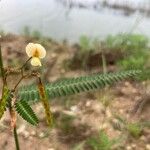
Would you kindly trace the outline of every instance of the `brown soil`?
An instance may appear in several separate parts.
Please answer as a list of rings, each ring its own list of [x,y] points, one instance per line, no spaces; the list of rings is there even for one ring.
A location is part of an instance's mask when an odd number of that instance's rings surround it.
[[[71,96],[58,99],[51,101],[51,107],[56,124],[53,129],[48,129],[44,117],[44,110],[40,103],[33,105],[34,110],[39,117],[40,123],[37,127],[33,127],[28,124],[19,117],[18,118],[18,127],[19,141],[21,146],[21,150],[74,150],[76,146],[80,144],[80,148],[76,150],[93,150],[86,141],[91,137],[96,136],[100,129],[104,129],[111,139],[121,136],[123,139],[113,150],[150,150],[150,129],[147,127],[144,128],[140,136],[137,138],[132,137],[127,131],[120,131],[115,127],[118,122],[116,115],[128,121],[126,122],[149,121],[150,117],[149,100],[143,105],[142,109],[138,102],[145,99],[145,93],[146,89],[145,87],[146,83],[141,83],[129,82],[125,81],[118,84],[111,88],[100,90],[95,92],[79,94],[75,96]],[[87,71],[83,71],[79,69],[74,71],[67,68],[63,65],[64,61],[68,60],[74,53],[73,47],[66,43],[58,43],[48,39],[44,42],[38,39],[34,39],[13,35],[8,35],[0,39],[5,66],[12,66],[16,67],[27,59],[27,57],[24,50],[27,43],[32,42],[37,42],[43,44],[47,50],[47,57],[44,63],[44,67],[49,69],[44,71],[46,81],[53,81],[59,78],[77,76],[87,74]],[[9,125],[9,114],[6,112],[0,122],[0,150],[15,150],[14,140]],[[10,86],[19,78],[14,76],[9,82]],[[88,74],[99,70],[96,66],[94,70],[88,71]],[[22,84],[30,84],[32,81],[27,81]],[[106,109],[103,102],[107,102],[108,106]],[[30,63],[26,69],[30,70]],[[141,111],[137,111],[139,107]],[[0,83],[0,90],[2,85]]]

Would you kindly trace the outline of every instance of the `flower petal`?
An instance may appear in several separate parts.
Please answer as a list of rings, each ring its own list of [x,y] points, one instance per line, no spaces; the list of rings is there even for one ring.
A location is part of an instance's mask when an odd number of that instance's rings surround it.
[[[31,65],[34,66],[42,66],[40,59],[36,57],[33,57],[31,60]]]
[[[29,43],[26,47],[26,52],[29,57],[33,57],[34,54],[36,50],[36,45],[33,43]]]
[[[36,48],[36,50],[37,50],[39,54],[39,58],[44,58],[46,56],[46,52],[45,48],[41,45],[39,44],[35,44]]]

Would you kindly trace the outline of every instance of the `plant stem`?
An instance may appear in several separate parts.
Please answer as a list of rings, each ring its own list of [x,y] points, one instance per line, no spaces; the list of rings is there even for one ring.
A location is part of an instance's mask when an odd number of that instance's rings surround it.
[[[18,136],[17,131],[15,126],[13,132],[13,133],[15,141],[16,149],[16,150],[20,150],[19,141],[18,140]]]
[[[107,68],[106,59],[104,53],[102,51],[102,60],[103,72],[105,75],[107,72]]]
[[[5,81],[5,77],[3,64],[2,54],[1,49],[1,45],[0,48],[0,65],[1,75],[3,79],[3,83]]]
[[[31,57],[27,60],[26,61],[22,66],[21,66],[19,70],[22,70],[27,64],[31,59],[33,57]]]
[[[18,86],[24,78],[24,77],[23,75],[15,86],[13,90],[14,92]]]
[[[8,101],[8,106],[11,119],[11,126],[13,130],[13,134],[16,148],[16,150],[20,150],[20,148],[19,144],[17,131],[16,126],[16,115],[14,113],[13,106],[12,102],[13,103],[12,101],[17,99],[14,99],[14,93],[11,93],[12,97],[10,101]]]

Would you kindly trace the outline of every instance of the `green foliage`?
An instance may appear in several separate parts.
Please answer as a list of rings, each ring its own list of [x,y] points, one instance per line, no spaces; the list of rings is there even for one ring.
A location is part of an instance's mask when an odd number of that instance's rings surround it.
[[[42,35],[39,31],[36,30],[32,31],[31,30],[29,26],[25,26],[23,29],[23,33],[21,33],[25,36],[34,38],[39,39],[43,36]]]
[[[9,93],[10,93],[8,88],[6,87],[4,87],[2,98],[1,100],[0,98],[0,119],[1,119],[6,109],[7,103],[9,97]]]
[[[138,69],[143,70],[143,74],[141,75],[139,79],[142,80],[144,80],[149,79],[150,73],[150,67],[149,63],[150,57],[149,43],[148,38],[142,35],[134,34],[121,34],[114,36],[110,36],[106,39],[106,43],[105,43],[108,49],[115,51],[119,49],[123,54],[123,58],[117,62],[117,65],[123,70]]]
[[[38,123],[38,119],[35,114],[34,112],[28,103],[24,100],[19,100],[21,101],[16,102],[15,106],[16,110],[22,118],[28,122],[33,125],[37,125]]]
[[[150,121],[142,122],[129,122],[124,118],[120,117],[122,116],[115,115],[115,118],[119,121],[114,125],[115,129],[118,129],[120,131],[126,131],[122,133],[125,134],[127,134],[135,138],[139,138],[141,136],[143,129],[147,127],[148,128],[150,128]]]
[[[42,35],[39,31],[35,30],[34,32],[33,30],[32,37],[38,39],[39,39],[43,36]]]
[[[148,38],[142,35],[136,34],[119,34],[115,36],[108,36],[108,37],[105,42],[105,46],[106,44],[107,48],[112,49],[120,49],[125,52],[133,53],[134,55],[135,51],[146,49],[148,48]]]
[[[140,56],[142,57],[136,56],[130,56],[127,58],[119,62],[122,67],[126,70],[129,69],[133,69],[133,68],[137,69],[141,69],[144,65],[145,63],[145,59],[146,57],[142,55]]]
[[[31,32],[29,27],[27,26],[26,25],[23,29],[23,35],[25,36],[29,36],[27,37],[31,36]]]
[[[0,34],[1,36],[5,36],[7,34],[4,30],[0,29]]]
[[[141,135],[142,129],[141,125],[138,123],[130,123],[128,124],[127,125],[127,129],[131,136],[132,136],[136,138],[137,138]]]
[[[112,146],[117,143],[118,140],[116,139],[110,139],[106,133],[102,130],[98,133],[100,134],[96,137],[93,137],[88,140],[87,142],[88,146],[89,144],[93,150],[111,150]]]
[[[64,79],[56,82],[50,83],[45,86],[47,95],[49,99],[57,97],[65,96],[73,94],[76,94],[81,92],[85,92],[102,88],[108,85],[112,85],[114,83],[130,77],[138,76],[141,72],[142,71],[136,70],[132,70],[130,71],[121,72],[115,73],[101,74],[97,74],[89,76],[74,78],[68,79]],[[26,87],[20,88],[19,93],[19,99],[25,99],[26,101],[35,102],[38,100],[39,100],[39,95],[35,85],[31,85]]]
[[[138,69],[142,70],[142,72],[141,77],[140,75],[138,79],[141,80],[145,80],[150,79],[150,66],[146,65],[148,64],[148,59],[150,59],[150,55],[146,54],[148,55],[144,55],[140,54],[142,55],[132,56],[132,55],[128,57],[127,58],[122,60],[118,62],[118,64],[122,70],[134,69]]]
[[[81,68],[86,68],[87,66],[87,62],[90,55],[93,54],[94,50],[93,52],[94,48],[93,41],[92,42],[91,38],[88,37],[83,35],[83,36],[80,37],[79,42],[79,50],[77,50],[73,58],[73,60],[72,58],[69,62],[65,62],[69,68],[75,68],[73,67],[75,62],[77,62],[78,66],[83,67]]]
[[[89,38],[86,36],[81,36],[79,42],[80,48],[81,46],[81,51],[85,51],[88,52],[86,51],[91,50],[92,46],[92,44],[90,38]]]
[[[3,64],[2,57],[1,44],[0,47],[0,77],[1,75],[4,80],[4,69]]]

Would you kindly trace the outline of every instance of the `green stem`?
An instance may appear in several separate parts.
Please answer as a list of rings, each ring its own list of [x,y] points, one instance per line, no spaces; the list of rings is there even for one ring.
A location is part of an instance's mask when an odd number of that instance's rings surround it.
[[[2,56],[1,45],[0,47],[0,71],[2,72],[0,72],[3,79],[3,83],[5,80],[5,76],[4,72],[3,61]]]
[[[18,140],[18,136],[17,131],[15,126],[14,129],[13,133],[15,141],[16,149],[16,150],[20,150],[19,141]]]

